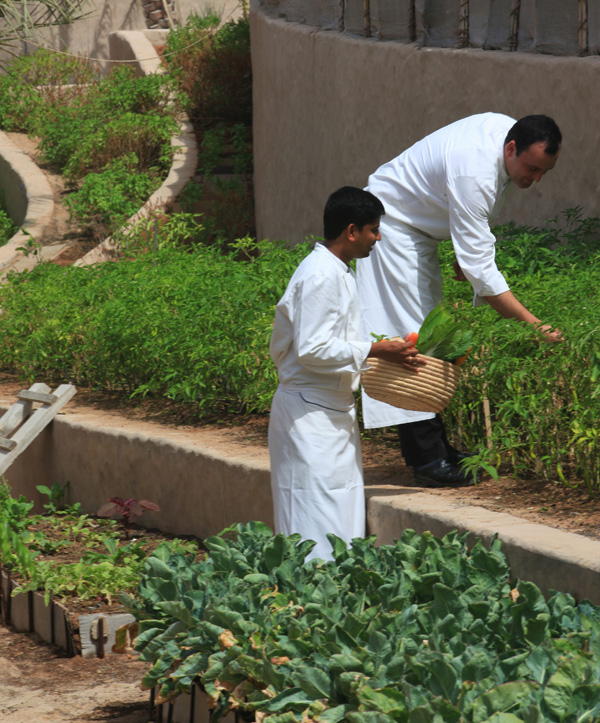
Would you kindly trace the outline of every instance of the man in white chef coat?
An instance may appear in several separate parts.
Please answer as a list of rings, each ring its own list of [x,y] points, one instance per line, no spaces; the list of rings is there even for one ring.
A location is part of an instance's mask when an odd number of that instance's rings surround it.
[[[324,213],[324,243],[319,243],[297,268],[277,306],[270,352],[277,367],[279,384],[272,403],[269,428],[269,440],[275,531],[289,535],[296,533],[317,542],[309,557],[331,559],[331,546],[325,535],[333,533],[345,541],[365,536],[365,510],[360,443],[353,392],[358,386],[360,373],[368,368],[367,357],[372,356],[402,364],[418,374],[415,346],[405,341],[364,342],[360,334],[360,312],[355,276],[349,264],[352,259],[367,257],[380,237],[379,224],[385,208],[372,193],[353,187],[343,187],[329,196]]]
[[[559,128],[551,118],[541,115],[526,116],[518,121],[503,114],[483,113],[457,121],[429,135],[377,170],[369,178],[367,189],[381,199],[387,211],[381,225],[381,241],[370,256],[357,262],[358,287],[363,316],[363,338],[370,339],[370,333],[403,336],[419,329],[425,317],[442,299],[442,282],[437,256],[439,242],[450,237],[454,246],[456,279],[471,282],[475,305],[487,303],[504,317],[536,325],[552,340],[560,337],[559,332],[544,324],[514,297],[495,262],[495,239],[489,226],[498,214],[511,186],[525,190],[555,166],[562,138]],[[450,446],[440,416],[399,409],[369,398],[363,391],[363,414],[366,429],[399,425],[400,443],[406,464],[413,467],[415,483],[425,486],[448,486],[468,483],[473,480],[459,465],[466,455]]]

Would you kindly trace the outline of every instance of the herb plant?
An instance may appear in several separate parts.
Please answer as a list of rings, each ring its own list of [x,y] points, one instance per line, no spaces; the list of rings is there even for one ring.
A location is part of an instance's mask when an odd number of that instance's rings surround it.
[[[200,244],[191,252],[175,248],[169,236],[169,222],[161,228],[158,252],[141,253],[132,261],[81,268],[44,265],[28,274],[12,277],[8,285],[0,288],[0,336],[3,340],[3,364],[19,374],[61,378],[137,395],[161,396],[196,407],[199,416],[208,416],[225,411],[267,411],[276,383],[276,372],[267,352],[275,306],[296,266],[310,248],[305,244],[290,250],[278,244],[240,240],[228,253]],[[181,216],[173,220],[178,234],[182,232]]]
[[[213,13],[203,17],[192,14],[188,18],[184,27],[170,32],[167,39],[164,56],[168,71],[174,78],[183,99],[185,109],[193,120],[208,126],[219,121],[249,125],[252,121],[252,96],[249,22],[247,18],[226,22],[219,28],[219,17]]]
[[[564,342],[548,345],[541,333],[529,326],[501,318],[488,307],[472,308],[470,286],[452,281],[451,248],[445,249],[441,254],[445,279],[445,297],[457,303],[456,315],[469,325],[475,340],[456,395],[444,413],[448,425],[465,446],[480,450],[477,457],[468,461],[469,465],[479,465],[495,474],[497,470],[517,478],[535,477],[570,485],[585,484],[592,495],[600,492],[600,452],[596,441],[600,411],[600,357],[598,353],[600,334],[600,305],[598,301],[600,274],[600,222],[596,219],[584,219],[576,208],[549,223],[545,229],[520,229],[510,226],[496,229],[498,240],[497,260],[511,287],[528,308],[563,332]]]
[[[0,82],[0,102],[7,103],[0,113],[0,127],[9,130],[22,130],[38,137],[42,162],[63,173],[74,194],[66,201],[72,215],[93,228],[98,235],[106,235],[135,212],[160,184],[170,165],[173,153],[171,139],[178,127],[174,117],[176,110],[169,76],[161,74],[140,77],[129,67],[116,67],[105,77],[101,77],[91,63],[82,59],[49,58],[47,51],[39,51],[26,59],[15,59]]]
[[[0,206],[0,246],[5,244],[18,232],[18,227],[12,220],[5,209]]]
[[[126,528],[130,527],[134,515],[138,516],[143,514],[144,510],[160,511],[159,506],[154,503],[147,500],[137,500],[133,498],[124,499],[118,496],[112,498],[106,503],[100,507],[96,514],[100,517],[110,517],[116,515],[120,515],[123,524]]]

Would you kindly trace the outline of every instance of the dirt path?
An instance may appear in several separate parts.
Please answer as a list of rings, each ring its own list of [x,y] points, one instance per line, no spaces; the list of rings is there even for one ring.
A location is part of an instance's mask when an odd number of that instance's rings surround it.
[[[17,633],[0,626],[0,720],[4,723],[98,723],[108,721],[112,723],[146,723],[151,720],[149,713],[149,692],[140,690],[140,682],[148,667],[146,663],[120,656],[109,656],[102,660],[65,657],[65,653],[44,643],[35,635]]]

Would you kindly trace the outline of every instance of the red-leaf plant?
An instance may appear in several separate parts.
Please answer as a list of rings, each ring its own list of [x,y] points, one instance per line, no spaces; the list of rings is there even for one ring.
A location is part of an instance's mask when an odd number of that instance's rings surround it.
[[[96,514],[101,517],[109,517],[117,514],[121,514],[121,521],[125,528],[127,537],[133,515],[141,515],[145,510],[160,511],[159,506],[154,503],[147,500],[137,500],[133,498],[129,498],[125,500],[120,497],[116,496],[110,498],[109,501],[100,507]]]

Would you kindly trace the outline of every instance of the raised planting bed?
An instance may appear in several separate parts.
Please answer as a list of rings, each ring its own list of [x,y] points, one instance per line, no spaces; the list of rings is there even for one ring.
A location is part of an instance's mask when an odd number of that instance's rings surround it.
[[[46,507],[51,509],[44,515],[29,515],[33,505],[23,497],[13,498],[5,485],[0,488],[0,620],[18,631],[35,632],[44,640],[83,658],[100,657],[115,653],[132,653],[131,636],[136,637],[135,618],[117,599],[122,591],[135,592],[144,561],[148,555],[162,548],[202,557],[197,539],[182,540],[156,530],[147,530],[131,523],[130,515],[141,514],[144,508],[156,509],[156,505],[143,500],[123,500],[116,498],[105,506],[104,514],[112,514],[119,509],[126,523],[119,525],[115,520],[81,514],[76,506],[58,511],[52,501]],[[41,487],[49,493],[62,491],[56,484],[53,490]]]
[[[74,655],[80,655],[85,658],[103,657],[120,651],[113,650],[116,643],[116,633],[119,628],[135,622],[134,616],[124,611],[120,613],[97,613],[81,614],[69,609],[68,605],[51,599],[46,603],[43,593],[32,591],[12,595],[13,591],[18,587],[7,570],[1,570],[0,617],[4,625],[13,627],[16,631],[36,633],[45,641],[58,647]]]

